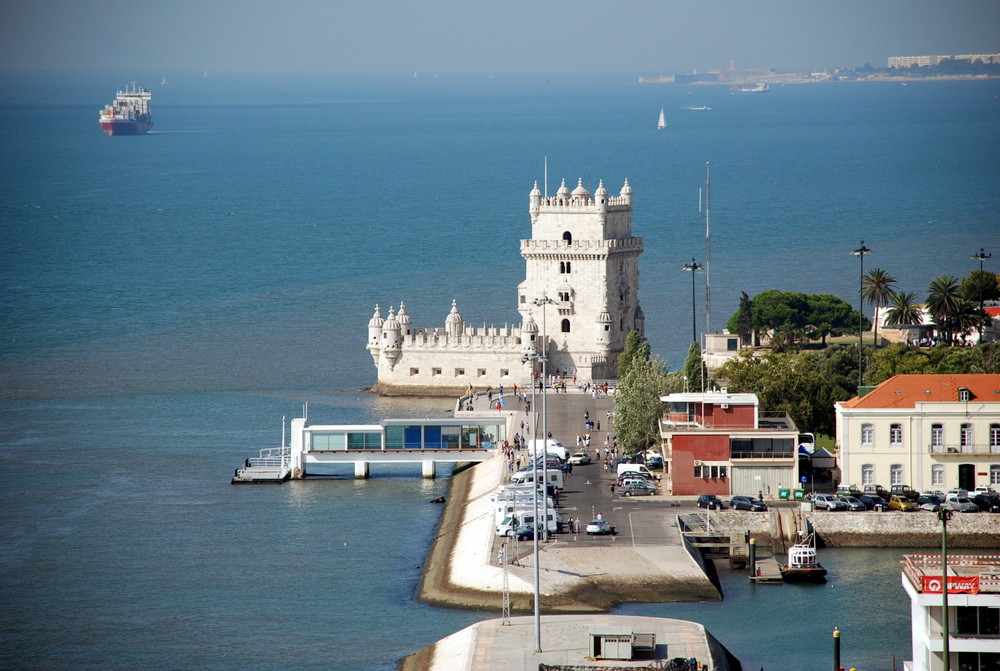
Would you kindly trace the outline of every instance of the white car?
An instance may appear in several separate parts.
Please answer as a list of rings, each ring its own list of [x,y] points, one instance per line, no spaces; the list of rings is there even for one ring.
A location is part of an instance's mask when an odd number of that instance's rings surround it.
[[[607,521],[602,519],[601,520],[595,519],[590,522],[586,527],[586,533],[590,535],[609,535],[613,534],[613,529]]]
[[[944,508],[959,512],[979,512],[979,507],[967,497],[955,495],[948,495],[941,507]]]
[[[592,460],[590,456],[587,452],[577,452],[572,455],[568,460],[569,463],[575,465],[583,465],[590,464]]]

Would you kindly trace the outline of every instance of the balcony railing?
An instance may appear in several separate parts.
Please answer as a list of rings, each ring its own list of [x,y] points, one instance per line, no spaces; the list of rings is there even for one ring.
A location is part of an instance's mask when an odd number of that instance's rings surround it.
[[[944,456],[951,455],[990,455],[988,454],[1000,455],[1000,444],[976,443],[967,445],[955,444],[932,444],[928,446],[928,453],[931,454]]]

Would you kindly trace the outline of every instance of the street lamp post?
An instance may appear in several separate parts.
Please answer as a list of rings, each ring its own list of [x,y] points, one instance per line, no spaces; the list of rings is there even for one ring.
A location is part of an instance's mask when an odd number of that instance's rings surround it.
[[[690,264],[686,263],[684,264],[683,269],[691,272],[692,280],[692,341],[697,342],[698,340],[696,330],[695,285],[695,273],[703,268],[702,264],[696,263],[693,256]]]
[[[942,577],[941,581],[942,589],[942,623],[943,635],[942,639],[943,645],[943,667],[944,671],[950,671],[950,657],[948,609],[947,556],[947,523],[951,518],[954,511],[941,507],[938,512],[938,516],[942,523]]]
[[[547,420],[547,360],[546,343],[547,339],[546,318],[546,305],[557,303],[543,293],[542,297],[534,300],[534,305],[542,307],[543,320],[541,336],[541,348],[540,359],[542,366],[542,399],[543,443],[544,447],[543,454],[543,480],[545,484],[545,495],[547,496],[548,483],[547,470],[548,441]],[[546,541],[550,538],[547,523],[547,508],[545,509],[543,524],[543,536]],[[536,445],[536,458],[537,456],[537,443]],[[536,524],[538,520],[536,516]]]
[[[872,249],[866,248],[863,239],[858,248],[850,253],[860,257],[861,267],[859,285],[859,359],[858,390],[859,396],[863,378],[863,293],[864,265],[863,260],[865,255],[872,253]]]
[[[970,258],[979,262],[979,266],[980,274],[978,279],[979,289],[979,344],[982,344],[983,334],[983,293],[982,289],[983,281],[983,262],[992,259],[992,254],[986,254],[984,248],[980,248],[980,250]]]
[[[539,560],[539,519],[537,461],[536,457],[532,457],[533,505],[534,520],[533,541],[534,587],[534,613],[535,653],[541,652],[540,616],[540,594],[539,581],[540,577]],[[537,350],[533,349],[523,355],[521,359],[522,363],[531,362],[531,407],[535,408],[535,387],[534,376],[535,362],[538,358]],[[534,448],[537,457],[537,443],[534,438],[537,431],[536,423],[533,418],[533,414],[528,414],[532,438],[531,444]]]

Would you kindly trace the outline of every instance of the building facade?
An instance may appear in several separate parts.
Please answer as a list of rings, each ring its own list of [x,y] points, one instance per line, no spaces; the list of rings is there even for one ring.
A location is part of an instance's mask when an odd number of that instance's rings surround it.
[[[978,486],[1000,487],[1000,374],[974,375],[896,375],[865,394],[835,405],[837,442],[844,483],[862,486],[907,484],[917,491],[963,488],[971,491]]]
[[[661,433],[664,461],[663,490],[672,495],[716,494],[720,496],[741,495],[777,495],[779,490],[796,487],[799,480],[797,451],[799,432],[786,413],[761,413],[758,408],[758,400],[755,394],[721,392],[674,393],[660,398],[667,406],[667,413],[661,422]]]
[[[525,261],[525,279],[517,287],[516,307],[523,321],[519,327],[473,327],[465,322],[454,299],[442,328],[415,329],[403,303],[383,318],[378,304],[369,323],[367,348],[379,375],[375,390],[384,393],[463,389],[469,387],[527,385],[538,358],[529,366],[524,362],[536,354],[546,354],[548,373],[573,377],[579,382],[601,381],[617,377],[617,357],[623,350],[627,334],[634,330],[644,335],[644,316],[638,299],[639,281],[638,257],[643,252],[643,239],[632,236],[633,193],[627,179],[617,196],[610,196],[601,181],[592,195],[580,180],[571,192],[564,181],[553,198],[543,194],[536,182],[528,197],[532,237],[520,240],[520,252]]]

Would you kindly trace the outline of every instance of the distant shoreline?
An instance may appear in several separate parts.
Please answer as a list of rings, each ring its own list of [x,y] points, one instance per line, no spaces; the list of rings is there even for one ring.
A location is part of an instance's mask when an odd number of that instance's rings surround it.
[[[940,75],[921,77],[898,75],[877,75],[857,78],[815,77],[802,73],[791,73],[786,75],[774,74],[764,75],[757,77],[747,77],[724,81],[701,81],[676,83],[674,75],[664,75],[657,77],[639,77],[637,83],[641,85],[652,85],[675,84],[681,86],[736,86],[761,82],[773,85],[787,85],[837,83],[860,83],[883,82],[898,83],[948,81],[975,81],[998,80],[1000,76],[986,75]]]

